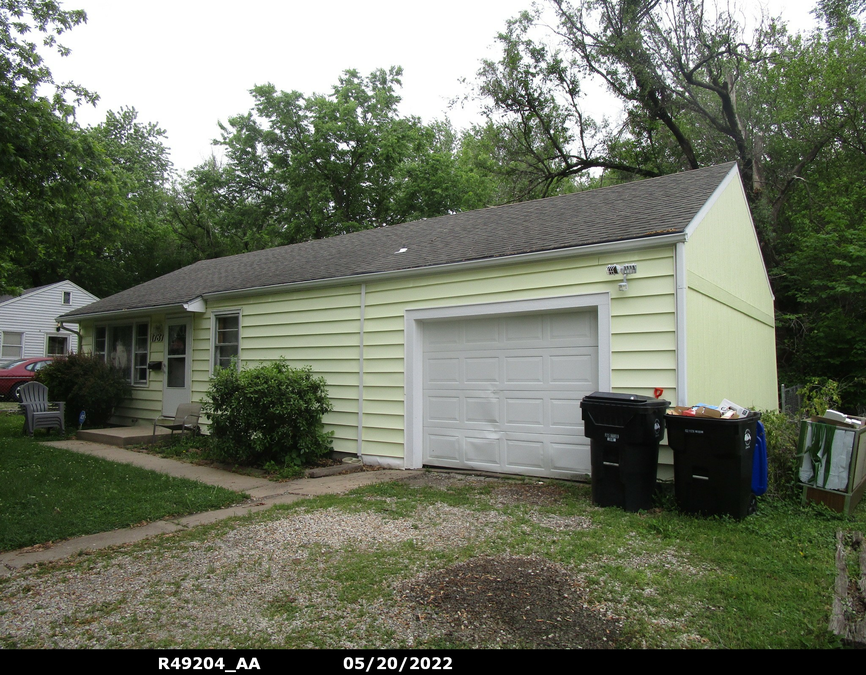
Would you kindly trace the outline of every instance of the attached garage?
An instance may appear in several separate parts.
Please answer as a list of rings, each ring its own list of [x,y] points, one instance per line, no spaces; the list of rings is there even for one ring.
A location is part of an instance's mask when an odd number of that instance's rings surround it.
[[[426,466],[466,468],[558,478],[577,478],[590,472],[588,443],[583,434],[579,402],[597,389],[651,395],[657,387],[674,403],[715,402],[725,397],[749,408],[776,408],[774,300],[735,163],[535,201],[450,215],[198,263],[60,317],[83,325],[84,349],[94,350],[95,336],[132,323],[150,335],[146,362],[167,360],[163,327],[186,322],[192,401],[204,398],[213,369],[230,364],[251,365],[283,358],[295,366],[308,366],[327,380],[334,410],[326,419],[337,451],[356,454],[370,465],[411,468]],[[163,410],[165,370],[153,370],[133,385],[133,394],[115,421],[146,424]],[[672,458],[664,449],[659,457],[663,476]]]
[[[410,416],[420,421],[421,464],[560,478],[578,478],[590,473],[589,443],[584,436],[579,402],[586,395],[598,390],[602,379],[599,366],[599,309],[607,309],[606,297],[585,296],[579,302],[558,300],[559,309],[542,309],[537,305],[550,303],[499,303],[407,313],[407,335],[420,351],[419,363],[411,363],[406,382],[418,395],[409,398]]]

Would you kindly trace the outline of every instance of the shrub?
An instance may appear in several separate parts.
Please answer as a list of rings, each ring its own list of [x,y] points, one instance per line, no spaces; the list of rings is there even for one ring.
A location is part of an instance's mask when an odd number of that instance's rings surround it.
[[[228,368],[218,370],[211,380],[208,397],[203,409],[210,419],[210,433],[213,438],[214,451],[224,460],[261,466],[269,462],[284,466],[297,466],[310,463],[330,451],[332,433],[324,433],[322,417],[332,409],[324,378],[313,376],[310,367],[296,369],[281,360],[259,367],[238,371]]]
[[[825,378],[813,378],[808,380],[806,385],[797,392],[801,399],[801,414],[807,417],[824,415],[828,408],[839,409],[841,402],[841,394],[839,382]]]
[[[769,497],[785,501],[794,501],[800,499],[799,476],[799,463],[797,455],[800,422],[799,418],[780,412],[762,412],[762,422],[765,428],[767,443],[768,475],[768,489],[767,493]]]
[[[49,400],[66,401],[65,411],[66,423],[71,429],[78,425],[79,414],[82,410],[86,412],[86,419],[89,426],[106,426],[114,410],[122,401],[130,395],[130,385],[124,378],[123,373],[98,357],[78,353],[58,358],[37,373],[36,380],[46,385],[49,390]]]

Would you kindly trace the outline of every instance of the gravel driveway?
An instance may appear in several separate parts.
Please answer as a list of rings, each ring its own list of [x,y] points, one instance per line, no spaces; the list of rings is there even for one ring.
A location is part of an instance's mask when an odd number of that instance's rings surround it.
[[[154,539],[127,548],[81,556],[58,563],[17,571],[0,583],[0,645],[7,647],[74,648],[185,647],[191,648],[250,647],[398,648],[443,644],[465,647],[588,648],[628,647],[621,621],[606,607],[590,604],[584,582],[575,571],[540,557],[523,557],[491,543],[516,524],[500,507],[517,503],[525,505],[528,519],[552,531],[571,532],[594,527],[589,516],[555,516],[542,508],[562,497],[557,484],[533,484],[445,474],[424,474],[412,483],[417,486],[473,485],[485,488],[480,493],[496,508],[480,510],[442,502],[424,503],[414,512],[389,497],[356,497],[358,508],[296,508]]]

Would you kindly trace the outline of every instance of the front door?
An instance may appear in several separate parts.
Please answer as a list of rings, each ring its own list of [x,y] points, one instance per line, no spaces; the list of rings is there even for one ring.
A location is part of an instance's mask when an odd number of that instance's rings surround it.
[[[163,406],[162,415],[174,416],[178,405],[191,402],[191,365],[190,361],[191,345],[192,323],[190,319],[179,319],[167,321]]]

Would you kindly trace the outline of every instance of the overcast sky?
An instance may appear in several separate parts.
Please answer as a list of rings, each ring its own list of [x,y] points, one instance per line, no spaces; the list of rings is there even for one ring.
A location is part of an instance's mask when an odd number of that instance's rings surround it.
[[[73,50],[69,57],[48,59],[56,81],[72,80],[99,94],[99,106],[80,111],[79,120],[86,125],[103,121],[106,111],[132,106],[139,111],[139,121],[158,123],[165,131],[176,169],[189,170],[206,159],[214,149],[210,141],[219,134],[217,122],[250,110],[253,102],[248,92],[256,84],[273,83],[279,90],[328,93],[343,70],[353,68],[364,74],[394,65],[404,67],[401,113],[420,116],[425,122],[448,115],[459,128],[476,119],[474,110],[448,110],[448,101],[467,92],[460,78],[473,79],[482,58],[495,58],[494,38],[508,19],[531,5],[530,0],[439,0],[435,3],[382,0],[345,1],[247,0],[63,0],[64,9],[85,9],[89,21],[61,37],[60,42]],[[799,30],[811,25],[812,0],[773,0],[766,3]],[[758,13],[759,2],[744,3],[747,12]]]

